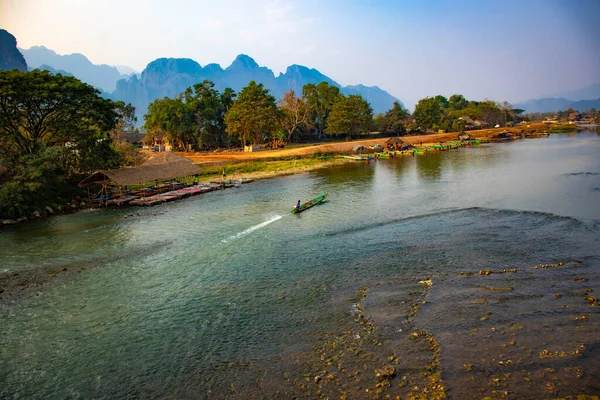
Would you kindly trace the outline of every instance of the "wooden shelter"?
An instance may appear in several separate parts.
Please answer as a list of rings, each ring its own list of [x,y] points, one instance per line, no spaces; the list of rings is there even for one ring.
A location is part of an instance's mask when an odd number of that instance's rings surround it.
[[[393,137],[391,138],[390,138],[385,142],[388,149],[393,150],[401,150],[405,144],[403,140],[398,137]]]
[[[158,164],[122,168],[117,170],[107,170],[97,171],[79,183],[79,187],[88,187],[93,184],[101,184],[102,188],[94,198],[99,197],[105,201],[108,199],[109,195],[108,187],[115,185],[121,186],[134,185],[143,185],[149,182],[156,182],[185,177],[199,174],[201,170],[199,166],[192,163],[190,159],[182,157],[174,161]]]

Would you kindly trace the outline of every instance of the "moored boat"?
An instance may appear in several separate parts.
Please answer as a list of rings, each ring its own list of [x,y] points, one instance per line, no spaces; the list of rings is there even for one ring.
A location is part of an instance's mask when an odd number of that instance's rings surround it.
[[[292,214],[296,214],[301,212],[318,204],[324,201],[329,194],[329,192],[322,195],[311,200],[300,205],[300,207],[292,209],[291,212]]]

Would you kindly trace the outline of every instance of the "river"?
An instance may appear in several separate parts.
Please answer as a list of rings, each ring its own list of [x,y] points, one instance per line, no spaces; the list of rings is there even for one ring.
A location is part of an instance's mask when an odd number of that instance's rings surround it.
[[[298,175],[269,179],[150,208],[121,208],[94,210],[54,217],[0,231],[0,274],[16,274],[28,271],[78,271],[42,285],[0,307],[0,398],[345,398],[349,399],[423,395],[427,398],[551,398],[576,394],[600,395],[600,316],[597,299],[600,293],[600,136],[588,130],[573,134],[487,145],[419,156],[353,163]],[[299,215],[288,214],[299,198],[304,201],[330,191],[329,200]]]

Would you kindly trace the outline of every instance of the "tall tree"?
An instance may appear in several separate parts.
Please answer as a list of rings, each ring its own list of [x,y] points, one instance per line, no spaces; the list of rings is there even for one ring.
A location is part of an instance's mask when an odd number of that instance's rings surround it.
[[[72,77],[52,74],[46,71],[35,70],[30,72],[0,71],[0,139],[16,146],[22,154],[33,154],[45,146],[63,145],[69,142],[77,146],[108,138],[108,133],[117,123],[119,115],[115,109],[115,103],[100,96],[100,91]]]
[[[408,111],[401,106],[399,102],[394,101],[393,108],[387,111],[384,117],[384,126],[383,130],[385,133],[392,134],[398,136],[406,134],[406,130],[407,120],[410,115]]]
[[[455,94],[449,97],[448,104],[449,108],[456,111],[463,110],[468,104],[468,102],[463,95],[459,94]]]
[[[421,99],[415,107],[413,114],[418,126],[424,129],[437,128],[440,124],[445,111],[448,107],[448,100],[443,96],[439,95],[434,97],[428,97]]]
[[[144,128],[148,131],[148,135],[152,135],[159,131],[167,141],[176,147],[182,148],[186,148],[196,143],[197,127],[192,122],[194,118],[193,114],[189,112],[189,108],[184,101],[185,93],[176,98],[171,98],[155,99],[148,107],[147,113],[144,116]]]
[[[115,126],[110,133],[112,140],[124,140],[127,132],[137,131],[136,125],[137,121],[137,118],[135,114],[135,107],[128,103],[126,104],[120,100],[115,103],[115,108],[119,115],[119,118]]]
[[[327,127],[327,123],[329,115],[340,93],[339,87],[331,86],[326,82],[322,82],[316,85],[312,84],[305,84],[302,91],[307,100],[311,115],[311,124],[315,128],[318,138],[324,132]]]
[[[283,96],[278,102],[279,108],[282,112],[281,120],[281,124],[287,133],[287,141],[290,142],[293,134],[299,127],[309,125],[309,109],[305,95],[298,98],[292,88],[287,92]]]
[[[214,82],[206,80],[201,83],[194,85],[192,89],[188,88],[185,99],[189,112],[193,113],[193,123],[197,129],[197,141],[199,146],[212,147],[221,147],[225,144],[226,136],[224,122],[224,117],[227,110],[232,104],[235,94],[232,89],[226,88],[223,94],[219,93],[214,87]]]
[[[328,124],[326,129],[326,133],[332,135],[347,134],[350,136],[366,132],[368,131],[371,125],[373,117],[373,111],[369,103],[359,95],[351,95],[347,97],[339,95],[337,100],[334,104],[328,118]]]
[[[262,143],[266,137],[271,137],[276,131],[278,126],[279,114],[276,104],[275,98],[269,94],[269,89],[264,88],[263,83],[257,84],[253,79],[248,85],[241,90],[237,98],[229,109],[225,115],[226,132],[231,136],[238,138],[243,146],[249,143],[258,144]]]

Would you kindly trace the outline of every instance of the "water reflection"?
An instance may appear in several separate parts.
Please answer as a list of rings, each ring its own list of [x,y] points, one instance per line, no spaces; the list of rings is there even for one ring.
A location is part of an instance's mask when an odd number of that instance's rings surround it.
[[[375,173],[375,161],[371,161],[367,162],[363,161],[358,162],[349,162],[339,166],[327,169],[322,169],[314,171],[311,175],[321,178],[323,184],[335,185],[364,186],[365,182],[371,182]]]
[[[427,152],[424,154],[415,156],[417,174],[421,181],[426,182],[432,182],[439,181],[442,175],[442,155],[438,152]]]

